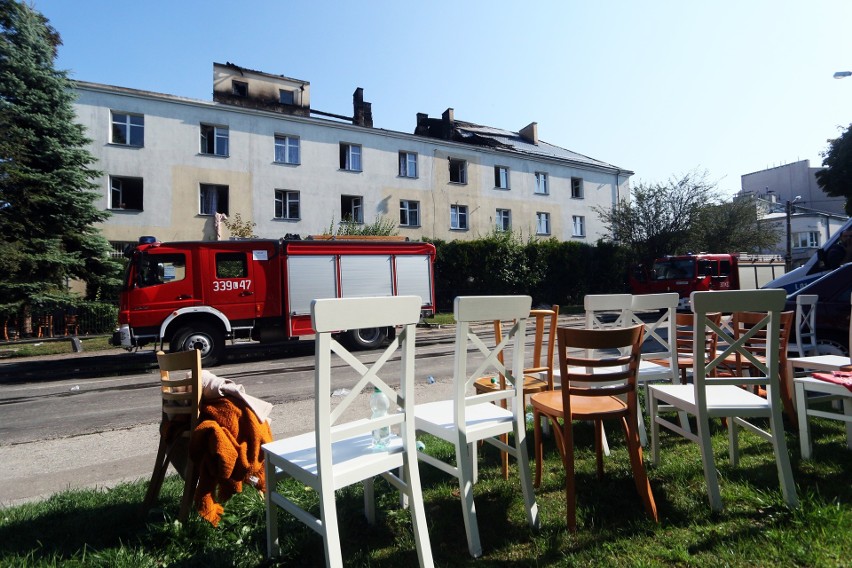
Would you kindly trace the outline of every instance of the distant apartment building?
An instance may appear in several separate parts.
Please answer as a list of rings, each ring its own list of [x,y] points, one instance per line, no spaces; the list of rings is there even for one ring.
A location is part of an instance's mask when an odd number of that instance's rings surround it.
[[[91,141],[90,148],[102,173],[100,207],[112,213],[100,230],[118,248],[142,235],[153,235],[163,241],[229,238],[221,220],[239,214],[244,221],[256,223],[255,234],[265,238],[322,234],[344,220],[367,225],[381,218],[394,223],[400,234],[411,238],[472,239],[497,231],[513,231],[529,236],[595,242],[603,233],[594,207],[608,207],[629,196],[630,171],[538,140],[536,122],[516,132],[456,120],[450,108],[439,119],[417,113],[413,134],[374,128],[371,104],[364,101],[361,88],[354,92],[352,116],[342,116],[310,108],[310,83],[227,64],[214,63],[213,102],[101,84],[77,82],[75,110]]]
[[[827,196],[816,182],[815,174],[823,168],[812,168],[808,159],[744,175],[741,178],[742,189],[736,197],[751,197],[757,200],[762,221],[775,227],[781,236],[777,244],[761,252],[784,256],[786,252],[786,231],[787,202],[790,202],[790,225],[791,255],[794,267],[799,265],[811,257],[846,221],[845,208],[845,198]]]

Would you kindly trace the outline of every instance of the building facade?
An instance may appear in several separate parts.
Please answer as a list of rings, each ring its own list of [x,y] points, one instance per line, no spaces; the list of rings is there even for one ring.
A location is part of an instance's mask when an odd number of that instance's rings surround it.
[[[91,141],[90,149],[102,171],[100,207],[112,213],[100,230],[117,248],[148,234],[163,240],[213,240],[230,236],[222,221],[238,214],[244,222],[255,223],[254,233],[265,238],[328,233],[343,219],[366,225],[381,219],[398,227],[399,234],[410,238],[473,239],[497,231],[512,231],[527,236],[594,242],[603,234],[595,209],[629,198],[630,171],[539,141],[535,122],[516,132],[458,121],[450,108],[438,119],[419,113],[413,134],[373,128],[371,103],[364,102],[361,88],[354,92],[352,117],[310,109],[310,83],[219,63],[214,65],[214,101],[205,101],[100,84],[77,82],[76,112]]]
[[[818,185],[814,175],[824,167],[810,167],[809,159],[796,162],[747,174],[741,176],[741,191],[736,195],[741,196],[753,196],[757,198],[783,205],[788,201],[796,200],[795,205],[811,210],[828,213],[845,217],[845,198],[828,196]]]

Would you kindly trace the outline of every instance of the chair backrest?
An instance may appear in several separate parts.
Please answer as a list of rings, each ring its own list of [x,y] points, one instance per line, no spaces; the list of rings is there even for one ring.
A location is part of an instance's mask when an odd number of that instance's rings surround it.
[[[733,312],[731,326],[735,338],[745,337],[752,328],[760,323],[764,317],[764,313],[760,312],[748,311],[744,312]],[[779,336],[778,340],[779,356],[779,368],[783,369],[787,359],[787,346],[794,323],[794,312],[789,311],[779,313]],[[762,327],[752,334],[744,341],[744,345],[751,353],[762,357],[766,355],[768,328]],[[740,355],[736,354],[738,368],[742,364],[747,364]]]
[[[465,409],[469,406],[486,402],[510,400],[513,412],[523,414],[524,357],[526,324],[529,316],[532,300],[530,296],[458,296],[454,302],[454,315],[456,322],[456,330],[454,354],[454,401],[456,426],[462,431],[466,430]],[[492,349],[478,336],[472,324],[487,322],[491,323],[496,320],[513,322],[507,334],[497,336],[496,346]],[[467,395],[473,388],[473,382],[490,373],[504,376],[508,384],[506,389],[499,389],[483,394]],[[471,344],[484,357],[473,373],[468,373],[468,348]],[[509,369],[503,362],[507,349],[511,345],[511,364]]]
[[[695,314],[692,312],[677,312],[675,317],[676,325],[676,353],[680,357],[692,358],[695,350],[696,337],[702,346],[706,356],[717,351],[718,337],[717,333],[708,327],[703,328],[701,336],[695,333]],[[716,325],[721,325],[722,317],[722,312],[714,312],[705,315]]]
[[[695,315],[693,355],[695,362],[693,375],[696,401],[700,413],[707,405],[705,386],[714,384],[759,385],[765,386],[768,398],[773,405],[780,404],[779,381],[779,363],[780,321],[787,294],[782,289],[692,292],[692,310]],[[711,317],[720,312],[742,312],[747,311],[761,313],[760,321],[755,323],[744,333],[738,337]],[[714,372],[730,355],[738,355],[751,366],[749,377],[713,377]],[[724,348],[704,362],[704,338],[707,330],[715,332]],[[760,359],[748,349],[748,341],[759,334],[764,334],[765,357]]]
[[[343,439],[367,433],[379,428],[397,426],[411,416],[413,407],[414,355],[416,325],[420,318],[421,297],[417,296],[395,296],[391,297],[372,297],[317,299],[311,302],[312,325],[315,331],[315,430],[320,469],[331,467],[331,444]],[[342,330],[350,330],[387,327],[402,326],[402,330],[369,368],[333,337]],[[341,417],[363,390],[371,386],[378,387],[391,400],[391,408],[386,417],[342,422]],[[357,373],[359,379],[332,411],[331,400],[332,352]],[[400,354],[400,387],[398,392],[377,374],[398,350]],[[403,412],[394,412],[398,406]],[[335,366],[335,373],[342,372]]]
[[[801,357],[815,354],[817,350],[816,325],[816,309],[819,296],[815,295],[803,294],[797,296],[795,318],[795,341],[797,354]]]
[[[679,301],[679,294],[674,293],[667,293],[634,295],[631,302],[630,323],[644,325],[642,359],[668,359],[672,370],[677,369],[677,354],[676,343],[677,331],[676,312]],[[652,316],[655,311],[657,316]]]
[[[557,332],[558,340],[558,357],[562,384],[563,404],[566,414],[570,416],[570,397],[575,395],[590,396],[609,396],[628,395],[628,404],[635,408],[636,402],[636,380],[640,357],[644,325],[635,325],[628,327],[601,329],[582,329],[566,327],[559,327]],[[587,357],[587,353],[612,352],[616,355]],[[581,350],[582,356],[577,354],[577,350]]]
[[[188,417],[188,431],[192,432],[197,424],[202,390],[201,385],[202,372],[201,361],[201,352],[197,350],[170,353],[166,354],[161,351],[157,353],[157,359],[160,370],[160,384],[163,404],[162,409],[165,418],[172,420],[182,415]],[[173,373],[176,371],[188,371],[188,373]]]
[[[547,372],[548,389],[553,390],[553,375],[556,339],[556,332],[558,324],[559,304],[553,304],[550,309],[531,309],[530,316],[534,325],[534,338],[532,359],[524,370],[524,374],[536,376],[541,372]]]
[[[631,316],[632,294],[603,294],[601,295],[588,295],[584,296],[585,324],[586,329],[603,329],[617,327],[624,327],[631,324],[632,320]]]

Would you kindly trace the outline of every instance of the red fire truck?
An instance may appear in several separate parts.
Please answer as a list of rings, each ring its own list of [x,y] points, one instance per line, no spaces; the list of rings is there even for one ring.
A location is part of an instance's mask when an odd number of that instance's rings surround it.
[[[310,318],[310,302],[317,298],[369,296],[416,295],[421,297],[423,315],[434,314],[434,246],[428,243],[386,240],[288,239],[185,242],[162,243],[151,237],[141,237],[139,244],[124,253],[130,258],[120,299],[119,326],[111,342],[129,349],[151,343],[168,344],[170,351],[201,349],[204,366],[214,366],[221,358],[226,343],[242,339],[269,342],[283,341],[313,334]],[[376,347],[395,334],[394,328],[340,332],[352,346],[366,349]]]

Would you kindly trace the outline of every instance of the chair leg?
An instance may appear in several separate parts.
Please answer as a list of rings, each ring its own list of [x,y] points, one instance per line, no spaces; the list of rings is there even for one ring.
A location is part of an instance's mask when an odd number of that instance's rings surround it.
[[[462,510],[467,540],[470,554],[475,558],[479,557],[482,553],[475,506],[473,495],[473,464],[470,447],[464,438],[460,437],[456,445],[456,457],[459,476],[459,485]]]
[[[602,480],[604,472],[603,453],[604,455],[605,434],[602,421],[600,420],[594,420],[596,464],[597,478]],[[568,449],[568,442],[566,439],[566,452]],[[573,454],[573,444],[571,444],[571,450]]]
[[[649,516],[656,522],[658,522],[658,515],[655,502],[643,460],[642,449],[640,439],[636,432],[632,430],[627,419],[622,419],[622,421],[626,436],[633,475],[637,491],[642,501]]]
[[[809,423],[807,419],[807,395],[803,384],[796,382],[795,386],[797,405],[799,434],[801,457],[804,460],[810,459],[812,450],[810,439],[810,432]]]
[[[187,456],[187,462],[186,471],[184,477],[184,489],[180,505],[179,514],[178,518],[183,524],[187,521],[195,494],[195,490],[197,486],[200,472],[199,466],[195,464],[191,457]]]
[[[530,477],[530,472],[528,460],[528,452],[525,425],[525,421],[515,421],[515,454],[518,464],[519,477],[524,498],[528,523],[530,527],[538,529],[540,525],[540,521],[538,513],[538,509],[532,484]]]
[[[341,549],[334,491],[330,481],[323,478],[320,489],[320,516],[322,524],[322,532],[327,566],[342,566],[343,562]]]
[[[651,434],[651,463],[655,466],[659,466],[659,433],[660,435],[659,424],[657,421],[658,409],[658,402],[651,389],[649,389],[648,401],[649,413],[649,418]]]
[[[534,424],[534,449],[536,465],[534,481],[534,487],[539,488],[541,483],[542,471],[543,445],[541,419],[540,412],[533,406]]]
[[[577,532],[576,509],[575,466],[574,465],[574,442],[573,437],[572,422],[566,419],[563,427],[565,455],[563,462],[566,472],[565,490],[566,498],[566,524],[569,531],[573,533]],[[599,444],[596,438],[596,446]]]
[[[722,510],[722,505],[717,472],[715,466],[709,427],[709,421],[706,416],[699,416],[697,422],[698,436],[702,459],[703,466],[709,501],[712,510],[717,512]]]
[[[403,478],[406,488],[407,502],[409,506],[420,568],[430,567],[434,565],[428,531],[428,527],[425,516],[425,507],[422,497],[422,490],[416,451],[406,451],[403,460]],[[408,446],[414,447],[415,441],[412,433]]]
[[[373,477],[363,480],[364,504],[365,517],[366,517],[368,525],[372,526],[375,525],[375,502],[374,481]]]
[[[501,468],[504,481],[509,479],[509,456],[508,452],[501,450]],[[508,434],[503,434],[500,438],[502,442],[508,445]]]
[[[152,475],[143,505],[143,510],[146,512],[150,510],[159,495],[164,478],[168,466],[167,451],[166,453],[167,445],[165,439],[161,436],[155,463]]]
[[[272,500],[272,495],[277,489],[276,467],[267,456],[264,463],[266,489],[265,494],[266,516],[267,558],[271,559],[276,557],[280,554],[278,530],[278,516],[277,507]]]
[[[789,507],[794,508],[798,506],[798,501],[789,455],[787,448],[782,417],[780,408],[773,404],[770,415],[770,428],[778,472],[779,481],[784,499]]]
[[[738,439],[739,429],[735,417],[731,417],[727,420],[727,424],[729,443],[729,460],[732,466],[737,466],[739,462],[739,448]]]

